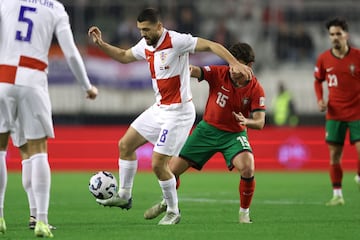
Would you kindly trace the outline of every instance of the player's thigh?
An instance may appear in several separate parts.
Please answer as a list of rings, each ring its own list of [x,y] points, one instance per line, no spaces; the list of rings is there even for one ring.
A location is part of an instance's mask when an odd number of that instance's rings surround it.
[[[155,106],[151,106],[142,113],[131,123],[131,127],[139,134],[150,143],[155,144],[156,141],[159,135],[160,129],[161,131],[161,126],[158,122],[156,117],[158,113],[158,111]],[[129,138],[131,138],[133,134],[134,133],[129,132]]]
[[[234,167],[233,160],[238,156],[244,156],[239,159],[242,159],[242,165],[247,164],[253,159],[252,154],[252,149],[250,144],[248,138],[246,131],[241,131],[243,132],[233,133],[229,133],[224,136],[222,136],[222,142],[223,148],[222,153],[225,159],[227,165],[230,170]]]
[[[22,146],[26,144],[26,139],[24,133],[23,128],[19,121],[19,119],[16,119],[15,124],[12,129],[11,132],[11,136],[12,142],[14,146],[18,147]]]
[[[126,132],[120,140],[119,145],[120,152],[126,151],[131,152],[133,152],[139,147],[146,143],[147,141],[142,135],[137,132],[138,131],[131,126],[130,126]]]
[[[358,121],[353,121],[348,123],[349,130],[350,134],[349,133],[350,141],[351,143],[360,142],[360,120],[356,120]]]
[[[18,112],[19,123],[22,127],[26,139],[36,140],[37,139],[41,139],[49,137],[53,138],[54,136],[53,124],[52,120],[51,105],[49,95],[47,90],[28,87],[21,87],[21,96],[22,101],[19,102],[18,107]]]
[[[17,103],[18,95],[17,88],[16,86],[12,84],[0,83],[0,133],[5,133],[10,132],[13,127],[15,120],[17,117]]]
[[[9,137],[10,133],[8,132],[3,132],[5,133],[0,133],[0,151],[6,151],[7,149]]]
[[[358,141],[354,143],[358,156],[358,160],[360,160],[360,141]]]
[[[184,159],[180,157],[173,156],[169,162],[169,167],[171,171],[175,176],[179,176],[183,173],[191,166],[189,162]]]
[[[162,112],[158,117],[158,121],[160,124],[160,131],[154,147],[154,151],[165,155],[172,156],[176,156],[178,155],[186,140],[194,123],[195,119],[195,108],[192,102],[189,102],[176,109],[168,110]]]
[[[181,107],[181,109],[174,111],[166,112],[164,121],[161,127],[161,129],[156,145],[165,143],[165,147],[163,148],[155,146],[154,150],[158,150],[165,154],[172,156],[179,156],[180,151],[189,135],[194,123],[195,119],[195,108],[193,102],[188,102]]]
[[[326,129],[326,142],[331,143],[329,144],[343,145],[345,140],[346,132],[348,127],[347,122],[332,120],[327,120],[326,123],[325,127]]]
[[[248,151],[244,151],[239,153],[233,158],[232,162],[233,166],[240,172],[243,177],[250,177],[253,175],[255,168],[255,163],[253,153]]]
[[[22,160],[25,160],[30,158],[29,152],[28,149],[28,144],[26,143],[22,145],[19,148],[20,155]]]
[[[218,151],[220,151],[218,148],[219,144],[218,143],[218,137],[216,133],[214,133],[202,120],[187,139],[179,154],[180,157],[188,161],[190,165],[196,169],[200,170],[213,155]]]

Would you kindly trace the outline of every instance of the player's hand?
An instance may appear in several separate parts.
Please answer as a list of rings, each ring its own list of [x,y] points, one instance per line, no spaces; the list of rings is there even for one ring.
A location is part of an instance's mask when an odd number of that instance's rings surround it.
[[[244,117],[242,113],[241,112],[237,113],[233,112],[232,113],[235,118],[237,122],[239,122],[240,125],[246,126],[248,121],[248,119]]]
[[[93,86],[88,90],[87,91],[87,97],[85,98],[91,99],[92,99],[92,100],[96,98],[98,94],[98,89],[94,86]]]
[[[240,74],[244,76],[245,80],[251,80],[253,76],[253,72],[251,68],[248,66],[244,64],[239,63],[232,65],[230,65],[230,70],[234,73]]]
[[[190,65],[189,68],[190,72],[190,76],[198,79],[201,77],[201,72],[200,67],[192,65]]]
[[[93,26],[89,28],[88,32],[88,36],[92,38],[93,43],[98,44],[96,45],[100,45],[102,41],[102,34],[99,28],[95,26]]]
[[[320,112],[322,112],[326,111],[327,107],[327,105],[324,100],[319,100],[318,103],[318,107]]]

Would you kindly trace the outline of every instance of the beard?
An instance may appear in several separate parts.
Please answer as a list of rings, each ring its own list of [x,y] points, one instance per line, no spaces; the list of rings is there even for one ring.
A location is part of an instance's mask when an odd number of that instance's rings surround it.
[[[146,39],[145,40],[147,44],[147,45],[152,46],[154,45],[154,43],[153,39],[148,39],[150,38]]]
[[[341,44],[337,41],[335,42],[333,42],[333,48],[337,50],[340,50],[341,48]]]
[[[155,47],[159,39],[159,37],[149,37],[145,38],[145,40],[148,46],[152,46]]]

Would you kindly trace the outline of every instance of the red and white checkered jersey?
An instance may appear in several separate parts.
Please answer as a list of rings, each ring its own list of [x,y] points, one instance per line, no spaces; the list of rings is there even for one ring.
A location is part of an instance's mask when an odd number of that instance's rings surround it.
[[[38,1],[30,0],[0,0],[0,77],[1,82],[7,82],[15,84],[36,87],[47,87],[47,79],[48,53],[54,33],[58,35],[64,30],[70,30],[69,18],[62,4],[55,0]]]
[[[177,32],[164,29],[163,33],[160,38],[155,48],[152,46],[147,45],[145,39],[141,39],[132,49],[133,55],[138,59],[144,59],[148,62],[152,80],[152,85],[155,92],[156,103],[165,107],[172,108],[176,107],[186,102],[191,101],[192,97],[190,86],[189,55],[189,53],[194,53],[197,41],[197,38],[189,34],[182,34]]]

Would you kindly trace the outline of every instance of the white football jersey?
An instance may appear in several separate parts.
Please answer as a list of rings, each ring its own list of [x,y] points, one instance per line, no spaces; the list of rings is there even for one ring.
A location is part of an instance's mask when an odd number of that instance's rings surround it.
[[[144,59],[148,62],[152,80],[152,85],[155,92],[156,102],[159,105],[170,107],[176,107],[186,102],[191,101],[192,97],[190,85],[189,53],[194,53],[197,41],[197,38],[189,34],[182,34],[177,32],[164,29],[164,31],[158,42],[157,46],[155,47],[147,45],[145,39],[141,39],[132,49],[133,55],[138,59]]]
[[[48,54],[54,33],[58,36],[64,30],[70,30],[69,18],[62,4],[55,0],[0,0],[0,76],[2,82],[10,82],[14,84],[36,87],[47,87],[47,76]]]

